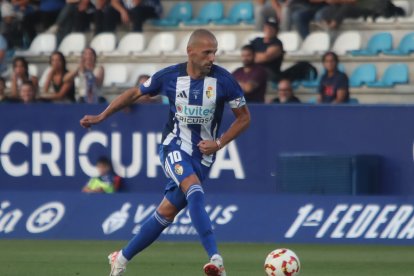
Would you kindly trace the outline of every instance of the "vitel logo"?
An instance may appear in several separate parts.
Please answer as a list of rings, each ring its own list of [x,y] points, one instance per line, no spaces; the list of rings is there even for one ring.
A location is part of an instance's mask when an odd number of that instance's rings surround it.
[[[285,234],[285,238],[294,238],[297,233],[306,229],[314,229],[314,237],[318,239],[324,238],[341,239],[406,239],[414,239],[414,205],[406,204],[387,204],[383,205],[375,204],[357,204],[337,204],[332,211],[327,212],[326,208],[317,208],[312,204],[308,204],[299,208],[297,217]]]
[[[208,107],[192,105],[187,105],[177,104],[176,107],[177,112],[176,113],[176,119],[185,124],[206,124],[213,120],[214,117],[215,107],[209,106]]]

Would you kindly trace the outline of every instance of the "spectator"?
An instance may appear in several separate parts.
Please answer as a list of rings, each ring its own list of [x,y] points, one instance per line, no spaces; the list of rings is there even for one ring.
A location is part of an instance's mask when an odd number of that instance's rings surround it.
[[[278,88],[278,97],[273,100],[273,103],[288,104],[296,103],[300,103],[300,100],[294,95],[293,90],[291,83],[291,81],[287,79],[283,79],[279,81]]]
[[[262,65],[266,69],[267,73],[268,79],[274,81],[278,81],[281,77],[281,65],[283,61],[284,54],[283,45],[281,41],[277,38],[278,30],[278,24],[274,18],[269,18],[264,25],[263,29],[264,37],[259,37],[252,40],[250,44],[253,48],[255,52],[255,63]]]
[[[55,23],[60,12],[64,7],[65,5],[65,0],[40,0],[39,13],[38,12],[39,19],[44,30],[47,29]]]
[[[108,158],[104,157],[100,157],[97,162],[96,167],[98,171],[98,177],[92,177],[84,187],[83,186],[82,192],[89,193],[112,193],[116,192],[119,188],[120,184],[120,177],[116,175],[113,171],[112,167],[111,162]]]
[[[387,0],[334,0],[330,1],[330,5],[321,10],[316,17],[318,22],[330,29],[335,29],[339,28],[345,18],[355,18],[372,16],[374,17],[383,15],[387,15],[391,5],[392,5],[391,1]]]
[[[2,28],[1,32],[7,41],[7,43],[10,48],[21,47],[22,45],[22,38],[23,36],[21,28],[16,16],[13,5],[10,2],[2,0],[1,5],[1,14],[2,20],[1,24]]]
[[[43,94],[41,98],[44,100],[58,102],[66,103],[75,102],[75,89],[73,80],[64,81],[64,77],[69,73],[66,66],[66,60],[64,56],[61,52],[55,51],[50,57],[49,63],[51,67],[46,79],[45,84],[43,88]],[[51,85],[54,93],[49,93]]]
[[[107,101],[101,96],[101,91],[104,79],[104,70],[103,66],[96,64],[97,56],[95,51],[92,47],[88,47],[83,50],[78,68],[74,71],[66,75],[64,81],[73,81],[77,76],[79,79],[78,91],[80,97],[78,102],[85,103],[102,103]]]
[[[243,67],[236,69],[233,73],[233,75],[240,85],[244,93],[245,98],[247,102],[252,103],[264,103],[267,84],[267,77],[266,70],[262,66],[255,63],[255,52],[254,48],[250,45],[246,45],[242,47],[241,56]]]
[[[2,77],[0,77],[0,102],[5,102],[7,99],[5,91],[6,86],[5,81],[6,80]]]
[[[7,47],[8,47],[7,42],[4,36],[0,34],[0,76],[5,76],[7,73],[7,59],[6,61]]]
[[[276,18],[280,19],[281,18],[282,6],[278,0],[272,0],[268,1],[264,0],[256,0],[255,3],[255,14],[254,16],[255,20],[255,24],[256,30],[263,30],[264,24],[268,19],[269,18]]]
[[[310,31],[310,23],[314,18],[316,13],[320,10],[326,5],[323,0],[289,0],[291,1],[286,1],[285,5],[281,6],[285,9],[282,15],[282,19],[281,21],[284,26],[284,30],[291,30],[291,25],[295,25],[295,26],[303,40],[309,35]]]
[[[29,80],[25,80],[27,81],[24,81],[20,88],[19,92],[20,98],[20,102],[25,104],[29,104],[37,102],[36,101],[36,94],[34,84]]]
[[[53,33],[57,32],[57,43],[60,44],[64,37],[71,32],[84,32],[89,29],[90,21],[90,16],[88,13],[88,9],[91,5],[89,0],[66,0],[66,4],[60,12],[58,16],[55,24],[50,27],[48,31]]]
[[[148,19],[155,18],[159,18],[162,12],[162,8],[160,0],[111,0],[109,5],[104,9],[103,14],[103,26],[97,26],[98,29],[109,32],[114,32],[118,23],[121,21],[122,23],[127,25],[132,23],[132,31],[137,32],[142,32],[143,23]]]
[[[28,67],[28,63],[25,58],[21,57],[15,57],[13,60],[13,71],[11,77],[11,97],[14,98],[18,98],[18,92],[23,82],[30,81],[32,82],[35,94],[37,93],[38,89],[38,81],[37,77],[29,75]]]
[[[348,102],[349,98],[349,87],[348,78],[346,74],[339,71],[338,69],[339,59],[337,55],[333,52],[328,52],[323,55],[322,60],[326,73],[322,76],[319,87],[319,92],[318,103],[331,103],[335,104],[344,103]]]
[[[22,46],[25,48],[29,47],[31,41],[35,38],[36,34],[36,29],[35,27],[37,19],[37,15],[35,11],[35,7],[32,5],[30,0],[11,0],[17,20],[17,24],[21,25],[22,35]]]

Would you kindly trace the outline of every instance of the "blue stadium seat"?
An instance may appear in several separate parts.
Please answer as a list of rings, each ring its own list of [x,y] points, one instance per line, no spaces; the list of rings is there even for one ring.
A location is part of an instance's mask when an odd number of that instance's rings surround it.
[[[384,54],[387,55],[401,56],[410,55],[413,51],[414,53],[414,32],[413,32],[404,36],[399,45],[397,49],[390,50],[384,51]]]
[[[227,18],[224,18],[216,21],[215,24],[220,25],[236,25],[240,23],[241,22],[251,22],[254,18],[254,8],[252,3],[250,2],[243,2],[235,4],[234,4],[231,9]]]
[[[409,70],[407,65],[405,64],[397,63],[399,64],[393,64],[388,67],[385,71],[383,76],[382,79],[376,82],[368,83],[368,87],[379,88],[387,88],[392,87],[397,84],[407,84],[409,81]]]
[[[369,41],[367,47],[367,48],[359,50],[350,51],[351,55],[354,56],[373,56],[377,55],[381,52],[387,51],[392,49],[393,39],[391,33],[387,32],[382,32],[384,33],[379,33],[372,36]]]
[[[377,70],[375,65],[373,64],[363,64],[359,66],[353,71],[353,72],[350,78],[350,87],[361,87],[362,85],[375,82],[376,78]]]
[[[191,3],[187,2],[182,2],[175,4],[171,9],[166,17],[158,20],[154,20],[152,21],[154,25],[159,26],[167,27],[171,26],[172,27],[177,26],[181,22],[185,22],[191,20],[192,16],[192,7]]]
[[[184,25],[190,26],[205,25],[211,22],[214,22],[222,19],[223,17],[224,10],[224,6],[222,2],[211,2],[202,6],[200,11],[197,17],[184,23]]]

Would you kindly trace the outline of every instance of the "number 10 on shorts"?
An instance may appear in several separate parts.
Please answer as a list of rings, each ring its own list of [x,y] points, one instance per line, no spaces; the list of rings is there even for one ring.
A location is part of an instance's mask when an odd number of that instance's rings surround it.
[[[170,159],[170,163],[173,164],[177,162],[183,161],[182,160],[181,153],[178,151],[173,151],[168,154],[168,158]]]

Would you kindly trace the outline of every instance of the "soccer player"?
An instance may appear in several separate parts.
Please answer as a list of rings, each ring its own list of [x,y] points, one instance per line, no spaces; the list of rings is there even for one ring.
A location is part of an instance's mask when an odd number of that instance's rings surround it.
[[[165,190],[165,195],[154,214],[143,224],[139,233],[121,250],[113,253],[108,256],[111,267],[111,276],[117,276],[123,274],[129,261],[157,239],[164,229],[170,225],[179,211],[188,206],[189,213],[193,224],[199,235],[201,242],[209,257],[210,261],[204,267],[205,274],[212,276],[226,276],[222,258],[219,253],[209,217],[205,210],[205,201],[203,188],[201,182],[207,177],[209,170],[215,159],[215,153],[238,136],[243,131],[247,128],[250,122],[250,115],[241,88],[229,72],[214,64],[215,56],[217,49],[217,41],[214,35],[207,30],[200,29],[193,32],[189,40],[187,48],[188,61],[162,69],[141,85],[127,90],[116,98],[101,114],[94,116],[88,115],[83,117],[80,122],[82,126],[87,128],[104,120],[114,113],[133,103],[143,95],[152,95],[163,93],[169,98],[170,104],[169,120],[164,130],[160,154],[161,163],[166,173],[171,179]],[[224,106],[227,101],[235,116],[234,122],[219,139],[216,135],[221,122]]]

